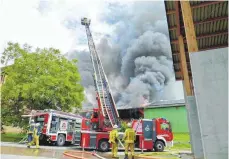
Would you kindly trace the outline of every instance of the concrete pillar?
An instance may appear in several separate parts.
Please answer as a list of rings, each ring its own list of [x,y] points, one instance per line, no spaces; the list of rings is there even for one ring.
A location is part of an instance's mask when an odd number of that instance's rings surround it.
[[[192,151],[194,155],[195,159],[204,159],[203,145],[202,143],[200,127],[199,120],[199,116],[197,110],[196,102],[195,100],[195,96],[187,96],[186,99],[186,107],[188,111],[189,124],[190,132],[191,132],[190,135],[192,147]]]
[[[196,101],[196,108],[190,106],[188,111],[190,115],[191,126],[193,126],[192,122],[196,120],[195,116],[192,117],[190,112],[193,112],[197,108],[201,134],[201,138],[202,139],[204,155],[206,159],[228,159],[228,48],[222,48],[224,49],[219,49],[197,52],[190,54],[190,60],[192,71],[194,89]],[[194,138],[193,143],[195,143],[195,140],[200,139],[200,138],[193,134]],[[191,99],[187,98],[187,102]]]
[[[194,155],[195,159],[204,159],[203,147],[202,144],[200,128],[199,120],[196,103],[195,96],[187,96],[185,93],[185,98],[187,114],[189,130],[190,134],[191,147],[193,155]]]

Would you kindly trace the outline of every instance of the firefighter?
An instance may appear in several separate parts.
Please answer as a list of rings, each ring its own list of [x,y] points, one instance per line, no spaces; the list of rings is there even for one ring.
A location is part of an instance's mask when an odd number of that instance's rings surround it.
[[[33,133],[33,140],[29,143],[27,147],[30,148],[30,146],[31,146],[35,143],[36,144],[36,148],[39,148],[39,142],[40,128],[40,123],[36,123],[35,126]]]
[[[131,126],[131,123],[128,123],[127,125],[128,127],[125,131],[123,138],[123,140],[125,143],[125,158],[123,159],[128,159],[128,152],[129,148],[130,148],[132,159],[134,159],[134,143],[136,139],[136,135],[135,132]]]
[[[114,129],[110,132],[109,137],[109,143],[113,144],[112,145],[112,158],[119,158],[117,156],[118,146],[118,142],[119,138],[118,133],[118,126],[116,125],[113,126]]]
[[[34,121],[35,120],[31,120],[29,127],[29,129],[27,133],[28,135],[28,143],[30,143],[33,139],[33,135],[34,127],[35,125],[33,124],[35,124]]]

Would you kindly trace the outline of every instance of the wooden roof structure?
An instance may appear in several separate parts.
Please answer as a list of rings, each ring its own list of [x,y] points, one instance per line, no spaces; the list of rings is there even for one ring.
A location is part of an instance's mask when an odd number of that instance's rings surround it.
[[[225,47],[228,47],[228,1],[184,1],[164,1],[165,5],[167,20],[169,31],[170,40],[172,52],[173,62],[176,80],[185,80],[185,74],[185,68],[187,72],[187,77],[190,83],[190,87],[192,90],[192,76],[190,64],[189,53],[198,51],[207,50]],[[196,41],[197,45],[193,51],[191,47],[196,45],[191,41]],[[190,15],[187,14],[188,10],[190,10]],[[184,54],[181,53],[184,47]],[[181,45],[185,46],[181,49]],[[189,39],[193,38],[193,40],[187,40]],[[180,42],[178,41],[180,36]],[[191,32],[193,29],[193,33]]]

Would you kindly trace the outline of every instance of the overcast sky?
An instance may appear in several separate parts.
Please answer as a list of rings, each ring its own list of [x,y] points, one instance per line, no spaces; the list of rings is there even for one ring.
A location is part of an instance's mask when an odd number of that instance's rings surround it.
[[[54,47],[60,49],[63,53],[69,51],[73,49],[88,49],[87,43],[84,41],[86,40],[85,31],[84,27],[81,26],[80,21],[81,17],[87,16],[92,20],[92,24],[91,28],[96,41],[100,38],[100,36],[107,35],[111,35],[114,29],[111,24],[101,19],[103,15],[99,13],[104,11],[107,4],[106,1],[92,0],[32,0],[1,0],[0,3],[0,49],[2,53],[2,51],[8,41],[19,42],[20,44],[24,43],[28,43],[35,47]]]
[[[127,78],[134,76],[139,80],[148,77],[149,73],[143,74],[136,73],[138,67],[142,68],[140,63],[146,63],[140,60],[155,60],[160,62],[159,66],[155,63],[155,67],[160,67],[162,70],[155,70],[163,73],[169,70],[172,72],[170,67],[171,51],[169,42],[164,3],[163,1],[141,2],[121,1],[77,0],[0,0],[0,52],[2,52],[8,41],[17,42],[21,44],[27,43],[34,47],[53,47],[61,50],[63,54],[74,52],[88,52],[87,39],[85,29],[80,23],[81,17],[87,17],[91,19],[91,29],[94,40],[100,51],[105,49],[111,54],[107,58],[104,54],[104,59],[109,62],[104,62],[108,72],[115,71],[121,75],[124,72],[126,76],[125,71],[132,67],[132,74]],[[165,96],[169,95],[169,99],[179,99],[183,98],[183,91],[181,82],[174,82],[174,79],[172,83],[166,87],[168,91],[164,91]],[[156,50],[157,54],[150,54],[140,50],[141,56],[132,56],[139,47],[138,45],[147,47],[155,44],[160,43],[160,49]],[[116,61],[117,68],[109,69],[111,60],[118,57],[109,57],[120,50],[121,59]],[[167,76],[163,77],[154,70],[152,76],[163,78],[159,80],[166,80]],[[128,87],[132,87],[128,81],[124,90]],[[163,59],[158,57],[159,53],[163,55]],[[150,39],[153,43],[146,44]],[[130,59],[132,59],[132,64],[128,64]],[[153,56],[149,59],[147,58]]]

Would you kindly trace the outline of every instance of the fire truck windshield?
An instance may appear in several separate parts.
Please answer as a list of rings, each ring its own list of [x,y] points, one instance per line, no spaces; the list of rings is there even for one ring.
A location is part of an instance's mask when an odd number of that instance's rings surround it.
[[[162,130],[167,130],[171,131],[171,127],[170,122],[166,123],[168,122],[162,122],[164,123],[160,123],[162,124],[160,125]]]

